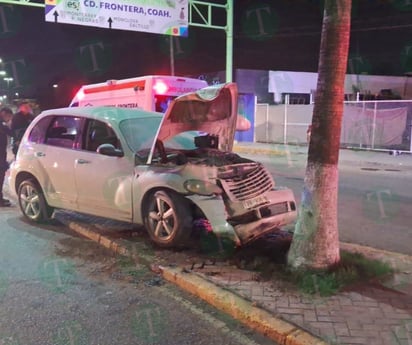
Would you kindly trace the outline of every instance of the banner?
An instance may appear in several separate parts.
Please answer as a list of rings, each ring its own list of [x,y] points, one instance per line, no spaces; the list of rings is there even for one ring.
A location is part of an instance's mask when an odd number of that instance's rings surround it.
[[[372,145],[378,147],[388,147],[402,144],[402,136],[406,126],[408,108],[406,107],[387,109],[373,109],[350,105],[346,105],[344,109],[344,113],[341,137],[341,143],[356,145],[362,147],[372,147]]]
[[[45,18],[47,22],[74,24],[87,26],[134,31],[181,36],[188,36],[188,0],[114,0],[110,1],[90,0],[45,0]]]

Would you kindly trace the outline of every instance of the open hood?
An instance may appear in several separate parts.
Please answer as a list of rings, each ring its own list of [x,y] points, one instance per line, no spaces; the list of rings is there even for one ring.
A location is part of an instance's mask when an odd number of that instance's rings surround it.
[[[164,141],[180,133],[188,131],[196,131],[208,133],[210,135],[218,137],[218,148],[223,151],[232,151],[237,119],[237,87],[235,83],[227,83],[208,87],[199,90],[195,92],[183,95],[173,100],[166,111],[158,132],[157,139]]]

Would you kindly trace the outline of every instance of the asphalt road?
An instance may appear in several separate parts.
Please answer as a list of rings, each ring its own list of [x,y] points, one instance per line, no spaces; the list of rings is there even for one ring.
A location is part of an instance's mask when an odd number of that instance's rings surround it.
[[[369,163],[343,161],[339,162],[339,190],[338,213],[339,232],[341,241],[349,242],[397,252],[412,255],[412,168],[397,164],[395,160],[393,165],[380,165]],[[306,154],[291,151],[289,155],[278,156],[274,155],[243,154],[241,155],[264,163],[269,169],[275,178],[276,184],[289,187],[294,191],[296,199],[299,202],[303,188],[306,160]]]
[[[256,334],[232,319],[161,280],[144,266],[136,264],[122,257],[117,257],[96,244],[73,234],[64,226],[57,223],[41,226],[33,226],[23,220],[17,207],[0,208],[0,345],[88,345],[185,344],[274,344],[267,339]]]

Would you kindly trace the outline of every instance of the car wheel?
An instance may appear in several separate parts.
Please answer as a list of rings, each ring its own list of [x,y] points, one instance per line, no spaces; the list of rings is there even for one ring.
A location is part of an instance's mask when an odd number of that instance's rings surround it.
[[[18,191],[18,195],[19,205],[22,212],[25,217],[31,221],[38,222],[43,222],[48,220],[52,217],[53,209],[47,203],[44,197],[43,192],[40,186],[34,180],[30,179],[28,180],[24,180],[19,186]]]
[[[192,218],[187,200],[180,196],[174,193],[162,191],[158,191],[150,196],[144,217],[145,225],[151,239],[158,245],[162,247],[174,247],[184,245],[189,237],[191,232]]]

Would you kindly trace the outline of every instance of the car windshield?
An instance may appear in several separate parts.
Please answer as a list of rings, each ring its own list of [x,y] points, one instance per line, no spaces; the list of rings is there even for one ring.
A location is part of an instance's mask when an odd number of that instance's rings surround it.
[[[118,125],[128,145],[133,152],[137,152],[145,150],[150,150],[152,146],[161,121],[161,117],[147,117],[149,118],[130,119],[124,120]]]

